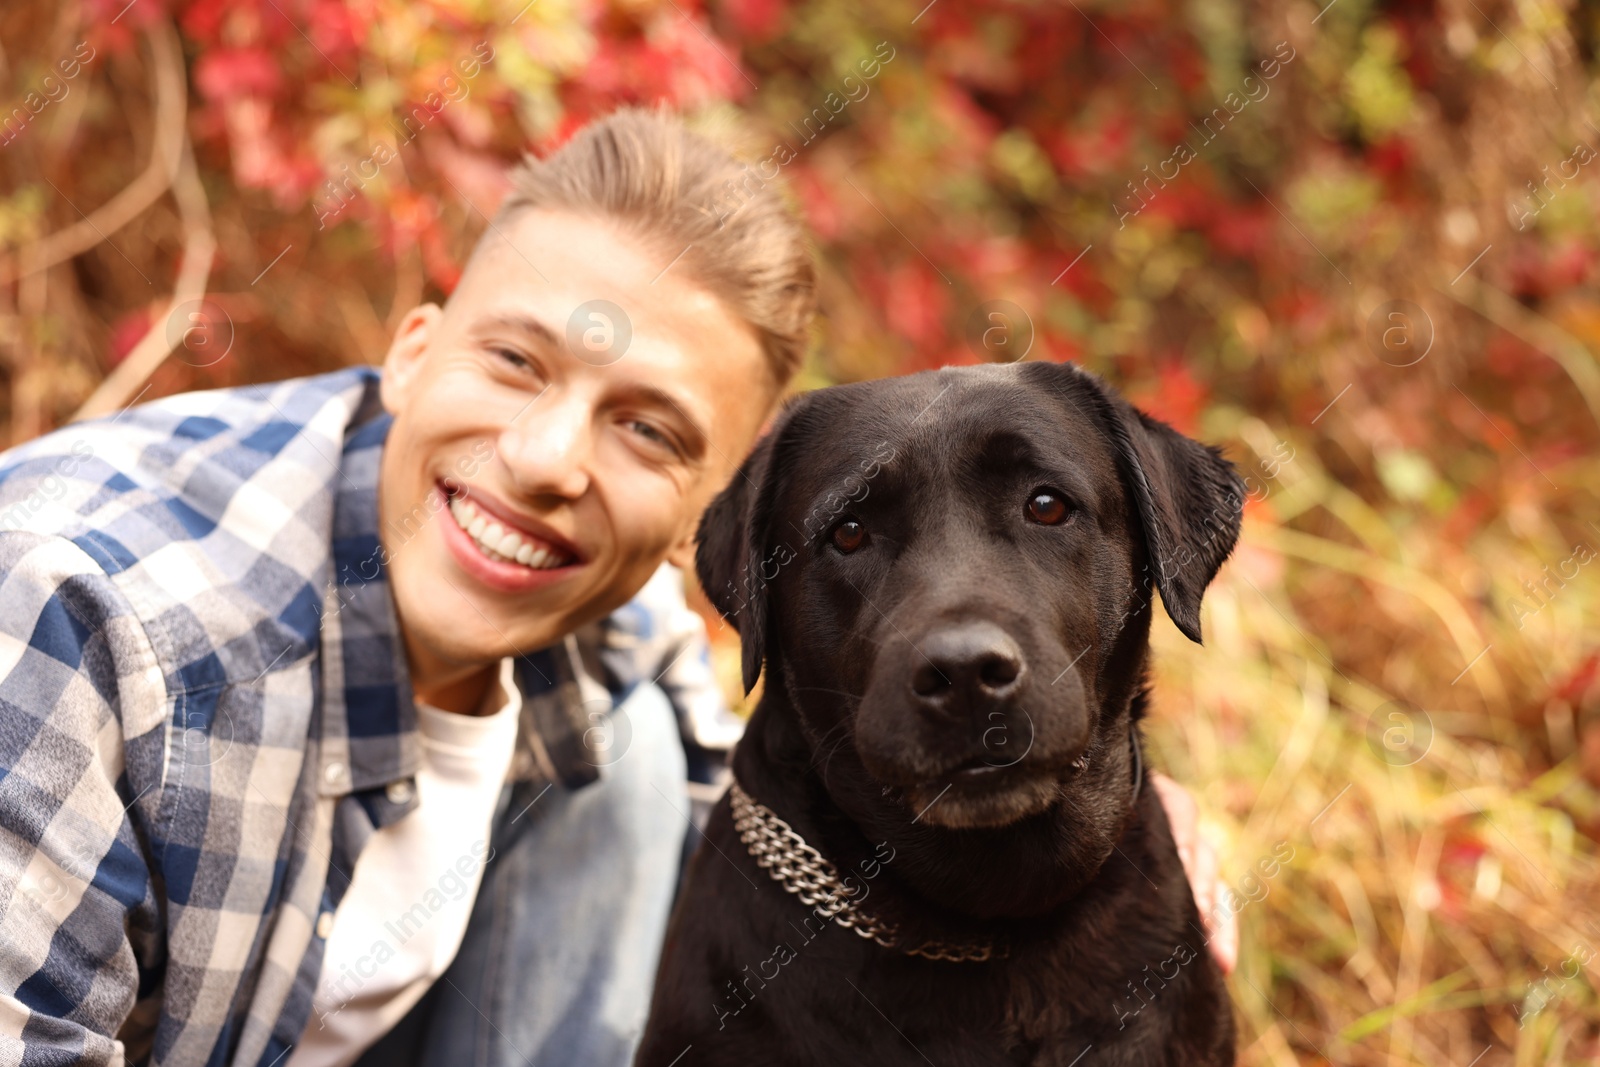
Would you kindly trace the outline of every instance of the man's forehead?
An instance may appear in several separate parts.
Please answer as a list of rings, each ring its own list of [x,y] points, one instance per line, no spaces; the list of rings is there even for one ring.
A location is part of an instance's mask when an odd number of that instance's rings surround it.
[[[750,330],[723,302],[696,280],[680,253],[671,255],[617,221],[598,216],[533,209],[506,222],[493,222],[481,239],[450,301],[457,306],[515,299],[562,325],[583,307],[604,300],[614,304],[633,325],[641,320],[694,317],[712,330],[712,318],[723,320],[716,325]]]
[[[645,275],[648,265],[640,254],[607,220],[547,211],[527,211],[510,219],[491,222],[479,240],[450,300],[456,304],[474,302],[485,295],[513,291],[526,292],[530,299],[570,292],[573,304],[599,296],[614,296],[616,291]],[[588,295],[578,296],[573,290],[580,290]]]
[[[499,267],[516,266],[542,274],[541,281],[558,285],[566,279],[551,266],[572,269],[574,265],[613,279],[620,285],[649,284],[673,258],[673,253],[665,250],[623,221],[601,214],[552,209],[529,209],[507,219],[492,222],[481,240],[484,257]]]

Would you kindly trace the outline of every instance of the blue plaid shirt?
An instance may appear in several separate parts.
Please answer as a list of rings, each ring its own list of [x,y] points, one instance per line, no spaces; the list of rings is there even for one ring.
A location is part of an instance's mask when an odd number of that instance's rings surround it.
[[[390,422],[379,403],[376,372],[363,368],[265,386],[180,395],[60,431],[0,456],[0,1063],[276,1064],[305,1029],[324,951],[315,920],[336,908],[366,838],[417,806],[410,782],[419,764],[415,709],[378,537],[378,463]],[[634,685],[656,680],[678,706],[689,742],[725,715],[708,665],[703,628],[666,572],[613,618],[516,662],[525,701],[513,774],[528,789],[545,779],[576,789],[597,776],[595,707],[608,708]]]

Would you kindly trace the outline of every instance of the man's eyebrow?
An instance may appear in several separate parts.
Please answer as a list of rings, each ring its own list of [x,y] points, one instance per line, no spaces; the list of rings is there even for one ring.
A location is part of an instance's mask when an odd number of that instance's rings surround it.
[[[532,336],[541,342],[553,346],[561,344],[561,339],[545,322],[528,314],[513,312],[502,312],[488,315],[477,321],[471,328],[471,332],[478,334],[491,332],[498,329]]]

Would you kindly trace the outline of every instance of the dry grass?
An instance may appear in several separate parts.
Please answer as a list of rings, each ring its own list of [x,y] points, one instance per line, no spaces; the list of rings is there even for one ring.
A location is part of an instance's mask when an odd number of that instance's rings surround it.
[[[1358,521],[1338,540],[1295,530],[1293,518],[1313,508],[1337,514],[1342,490],[1302,452],[1279,476],[1284,485],[1248,521],[1243,550],[1211,590],[1206,648],[1191,647],[1168,626],[1158,632],[1158,708],[1150,733],[1161,763],[1196,790],[1229,841],[1230,868],[1245,873],[1280,840],[1292,843],[1295,857],[1242,914],[1243,951],[1233,990],[1245,1027],[1244,1063],[1462,1064],[1557,1064],[1594,1061],[1599,1013],[1592,987],[1600,945],[1600,862],[1578,826],[1596,826],[1596,723],[1587,725],[1587,779],[1572,701],[1533,702],[1559,686],[1595,638],[1596,568],[1582,568],[1521,631],[1468,596],[1440,553],[1361,543]],[[1504,597],[1518,594],[1516,578],[1571,555],[1572,544],[1552,531],[1490,529],[1473,549]],[[1347,659],[1363,631],[1378,635],[1409,661],[1410,686],[1438,695],[1418,706],[1383,681],[1385,650]],[[1557,484],[1594,484],[1593,458],[1548,471]],[[1553,998],[1539,1011],[1543,979]],[[1584,706],[1595,710],[1592,682]]]

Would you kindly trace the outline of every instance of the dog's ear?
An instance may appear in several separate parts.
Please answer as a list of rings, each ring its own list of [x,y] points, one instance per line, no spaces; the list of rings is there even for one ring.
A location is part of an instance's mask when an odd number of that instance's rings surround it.
[[[1201,641],[1200,608],[1203,593],[1236,544],[1241,524],[1246,487],[1235,468],[1219,451],[1184,436],[1165,423],[1138,411],[1092,374],[1068,364],[1053,364],[1077,379],[1111,437],[1144,534],[1147,559],[1169,615],[1182,633],[1197,643]]]
[[[782,433],[797,405],[786,407],[701,518],[697,534],[696,573],[709,600],[740,635],[742,650],[742,676],[746,694],[753,688],[760,675],[764,659],[768,611],[767,585],[773,575],[767,572],[781,561],[769,559],[767,548],[781,464],[776,463]]]

